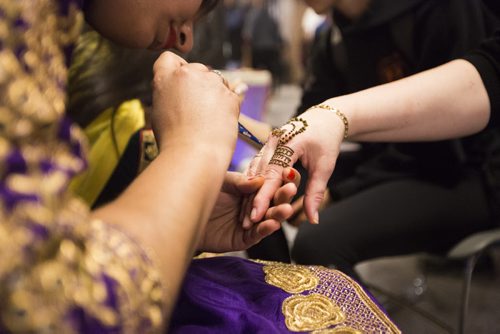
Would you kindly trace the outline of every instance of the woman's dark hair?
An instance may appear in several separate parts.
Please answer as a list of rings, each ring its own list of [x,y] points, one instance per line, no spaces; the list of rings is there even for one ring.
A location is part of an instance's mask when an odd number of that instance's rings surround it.
[[[88,31],[81,36],[73,55],[73,62],[69,70],[67,115],[83,128],[91,123],[100,113],[111,107],[117,108],[123,102],[133,99],[139,99],[146,106],[150,106],[152,102],[152,94],[151,83],[153,76],[152,69],[155,61],[160,53],[147,50],[128,49],[118,46],[102,37],[94,31]]]

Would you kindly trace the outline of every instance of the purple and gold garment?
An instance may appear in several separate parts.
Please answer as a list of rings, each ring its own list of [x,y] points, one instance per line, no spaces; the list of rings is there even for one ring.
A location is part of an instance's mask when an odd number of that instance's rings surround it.
[[[189,269],[175,310],[172,316],[169,333],[289,333],[300,332],[349,334],[368,333],[400,333],[399,329],[393,324],[371,296],[358,284],[349,277],[338,271],[319,266],[303,266],[261,261],[257,262],[233,257],[215,257],[194,260]]]
[[[97,333],[119,332],[142,333],[162,328],[162,289],[157,275],[145,253],[125,235],[98,221],[90,221],[87,207],[67,193],[68,180],[85,167],[83,137],[78,129],[64,119],[66,92],[67,58],[83,24],[79,1],[25,0],[0,0],[0,198],[0,333],[10,332]]]

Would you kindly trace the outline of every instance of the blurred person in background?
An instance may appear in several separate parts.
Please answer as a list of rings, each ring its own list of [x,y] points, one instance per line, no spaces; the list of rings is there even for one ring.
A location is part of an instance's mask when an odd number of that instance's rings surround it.
[[[276,18],[271,15],[269,5],[269,1],[265,0],[252,0],[250,9],[246,18],[243,30],[243,36],[244,42],[250,51],[250,63],[252,68],[268,70],[272,76],[274,88],[280,85],[284,78],[285,72],[284,72],[283,49],[285,44],[280,31],[280,26]]]

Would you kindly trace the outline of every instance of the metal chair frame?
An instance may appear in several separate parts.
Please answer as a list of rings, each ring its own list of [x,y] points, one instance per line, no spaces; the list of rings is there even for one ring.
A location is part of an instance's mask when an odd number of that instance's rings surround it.
[[[457,244],[447,253],[446,258],[452,260],[456,260],[465,261],[463,273],[462,290],[460,304],[460,309],[457,321],[457,329],[456,333],[460,334],[464,334],[469,304],[472,276],[478,259],[487,251],[493,247],[500,246],[500,227],[494,229],[476,233],[464,239]],[[386,296],[389,300],[398,305],[409,309],[417,313],[445,331],[449,333],[454,333],[453,328],[448,324],[444,322],[429,312],[408,302],[405,298],[399,296],[379,287],[369,284],[365,284],[369,289]]]

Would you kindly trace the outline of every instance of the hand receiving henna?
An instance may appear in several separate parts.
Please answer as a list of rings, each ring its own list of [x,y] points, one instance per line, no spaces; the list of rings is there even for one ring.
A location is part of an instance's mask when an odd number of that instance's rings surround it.
[[[303,165],[308,171],[309,175],[304,198],[304,208],[306,216],[311,223],[318,223],[318,210],[323,200],[327,182],[333,171],[340,149],[340,145],[348,128],[346,122],[345,116],[323,106],[314,106],[298,117],[292,119],[280,128],[273,130],[266,144],[250,164],[251,175],[264,175],[266,181],[253,200],[250,217],[244,220],[243,227],[248,228],[255,222],[259,221],[269,206],[275,192],[281,185],[281,176],[283,169],[293,165],[299,158]]]

